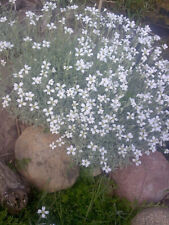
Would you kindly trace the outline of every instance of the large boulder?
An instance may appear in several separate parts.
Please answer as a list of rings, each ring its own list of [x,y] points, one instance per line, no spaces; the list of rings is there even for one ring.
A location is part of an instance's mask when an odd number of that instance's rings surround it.
[[[131,225],[169,225],[169,209],[165,208],[161,208],[153,207],[154,208],[149,208],[145,209],[136,215],[132,221]]]
[[[169,162],[165,158],[160,152],[156,152],[149,155],[149,156],[145,155],[141,158],[142,164],[139,166],[132,164],[122,169],[118,169],[110,174],[110,177],[116,182],[117,186],[116,192],[120,197],[124,197],[128,199],[128,200],[132,202],[136,200],[138,203],[142,203],[143,201],[150,202],[157,202],[163,199],[167,192],[166,192],[169,188]]]
[[[68,188],[72,186],[75,182],[79,174],[79,170],[77,166],[73,162],[71,157],[67,155],[66,150],[66,146],[58,147],[52,150],[49,146],[52,142],[57,140],[60,137],[57,135],[53,135],[47,132],[44,132],[43,128],[30,127],[25,129],[19,138],[17,139],[15,147],[15,156],[17,161],[17,166],[20,172],[26,179],[28,181],[37,187],[38,189],[47,191],[48,192],[53,192]]]

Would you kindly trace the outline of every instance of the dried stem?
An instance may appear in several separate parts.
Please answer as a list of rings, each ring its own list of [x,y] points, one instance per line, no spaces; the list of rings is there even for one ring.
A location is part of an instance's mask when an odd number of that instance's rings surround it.
[[[103,2],[104,0],[100,0],[99,3],[99,5],[98,8],[100,12],[103,4]]]

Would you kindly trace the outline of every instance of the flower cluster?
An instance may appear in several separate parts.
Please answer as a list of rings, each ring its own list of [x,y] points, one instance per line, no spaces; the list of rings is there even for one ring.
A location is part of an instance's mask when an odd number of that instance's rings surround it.
[[[160,44],[160,37],[152,34],[149,26],[141,27],[122,15],[116,15],[106,10],[102,14],[95,7],[86,7],[82,12],[75,4],[65,8],[57,9],[54,3],[47,2],[38,15],[31,12],[26,12],[25,29],[23,36],[18,32],[20,47],[21,57],[16,58],[16,65],[12,74],[13,86],[12,92],[2,97],[3,108],[9,107],[10,103],[13,111],[23,119],[48,127],[52,134],[61,134],[60,138],[50,144],[51,150],[56,150],[58,146],[64,145],[66,140],[67,154],[72,156],[76,162],[85,167],[93,166],[101,167],[103,171],[107,173],[114,169],[127,163],[131,160],[137,165],[141,164],[140,156],[144,153],[149,154],[155,151],[158,144],[167,153],[165,144],[169,139],[169,95],[169,61],[162,59],[162,51],[168,47],[164,44]],[[17,45],[17,41],[12,39],[8,42],[0,41],[0,51]],[[42,25],[36,23],[40,17]],[[14,28],[10,26],[11,32],[14,32]],[[50,13],[55,9],[57,13]]]

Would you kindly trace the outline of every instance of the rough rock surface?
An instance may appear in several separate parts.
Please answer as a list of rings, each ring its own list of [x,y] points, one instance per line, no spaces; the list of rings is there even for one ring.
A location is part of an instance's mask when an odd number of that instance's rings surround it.
[[[66,153],[65,146],[55,148],[54,150],[49,149],[49,145],[53,142],[60,137],[57,135],[53,135],[49,133],[44,133],[44,130],[41,128],[30,127],[26,128],[16,142],[15,149],[15,155],[20,173],[25,177],[25,179],[34,185],[41,190],[44,190],[48,192],[53,192],[68,188],[72,186],[75,182],[78,176],[79,172],[78,167],[75,166],[72,160]]]
[[[12,160],[14,157],[14,152],[15,142],[18,136],[17,132],[15,119],[9,116],[9,112],[8,114],[6,110],[4,110],[0,109],[0,160],[7,161]]]
[[[4,204],[8,210],[9,211],[12,213],[16,213],[20,212],[24,207],[25,209],[28,199],[27,193],[29,192],[29,188],[20,177],[20,176],[13,171],[3,163],[0,160],[0,202],[3,206]]]
[[[42,1],[40,0],[17,0],[16,2],[16,6],[17,10],[25,9],[30,10],[34,10],[38,9],[42,7]]]
[[[155,208],[149,208],[145,209],[136,215],[132,221],[131,225],[169,225],[169,209],[165,208],[157,208],[153,207]]]
[[[149,202],[157,202],[163,199],[166,194],[166,192],[169,188],[169,162],[165,158],[160,152],[156,152],[149,155],[149,156],[145,155],[141,158],[142,163],[139,167],[133,164],[127,167],[122,169],[118,169],[114,172],[110,174],[111,178],[116,182],[117,186],[116,193],[120,196],[126,198],[132,202],[135,200],[139,203],[144,201]]]

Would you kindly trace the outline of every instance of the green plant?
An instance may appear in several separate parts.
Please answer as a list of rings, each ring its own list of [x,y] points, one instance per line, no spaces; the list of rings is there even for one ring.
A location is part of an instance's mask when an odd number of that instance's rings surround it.
[[[11,215],[7,213],[6,209],[0,208],[0,225],[16,225],[14,224],[23,225],[37,225],[44,224],[49,225],[53,224],[58,225],[99,225],[97,224],[105,225],[109,225],[113,224],[120,225],[130,225],[131,220],[139,209],[130,207],[132,206],[127,200],[116,197],[111,195],[112,187],[114,190],[114,184],[106,177],[102,177],[102,176],[94,178],[88,174],[87,170],[82,169],[77,182],[72,188],[58,192],[54,193],[50,193],[40,192],[34,189],[30,192],[29,201],[27,207],[18,215]],[[36,213],[45,205],[45,211],[49,211],[49,214],[46,214],[46,218],[42,218],[40,214]]]
[[[13,64],[13,72],[9,75],[12,81],[12,88],[6,92],[2,98],[2,106],[10,110],[21,119],[37,125],[42,125],[54,134],[60,134],[61,138],[50,144],[51,150],[55,150],[57,146],[68,144],[67,154],[72,156],[76,163],[86,167],[101,167],[103,171],[107,173],[130,162],[130,158],[137,165],[141,164],[140,156],[144,153],[149,154],[156,151],[156,146],[160,145],[164,148],[164,152],[168,153],[165,143],[169,138],[168,99],[169,82],[168,78],[169,68],[169,62],[162,59],[161,53],[168,45],[160,43],[160,37],[152,34],[149,26],[141,27],[122,15],[117,15],[105,10],[101,13],[94,7],[81,8],[75,5],[70,5],[65,8],[58,8],[54,2],[46,2],[39,14],[28,11],[21,24],[17,19],[15,13],[9,15],[10,19],[6,16],[0,17],[0,50],[2,60],[11,60]]]
[[[17,169],[21,170],[25,170],[31,160],[30,158],[22,158],[24,159],[20,160],[15,159],[15,164]]]

